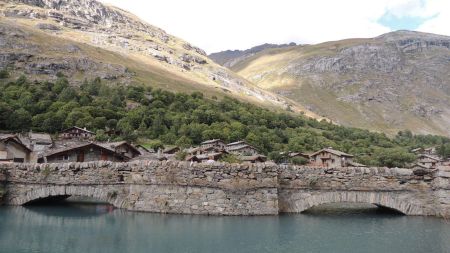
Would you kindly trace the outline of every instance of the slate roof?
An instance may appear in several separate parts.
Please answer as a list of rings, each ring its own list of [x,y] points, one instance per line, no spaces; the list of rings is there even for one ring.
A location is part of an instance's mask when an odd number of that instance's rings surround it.
[[[24,144],[23,143],[17,135],[11,134],[0,134],[0,140],[1,142],[5,142],[12,141],[23,147],[25,149],[30,152],[32,152],[32,150]]]
[[[223,142],[222,140],[218,139],[211,139],[213,140],[208,140],[201,143],[202,145],[207,144],[215,143],[216,142],[220,142],[218,141]]]
[[[227,144],[227,146],[233,146],[243,144],[250,145],[245,141],[242,140],[238,141]]]
[[[312,154],[311,155],[311,156],[315,156],[320,153],[323,152],[325,152],[333,154],[340,157],[353,157],[353,155],[348,154],[344,152],[336,150],[329,148],[325,148],[323,149],[318,151]]]
[[[247,148],[250,148],[255,150],[258,151],[258,149],[250,145],[243,145],[245,146],[231,147],[227,147],[227,151],[235,151]]]
[[[420,158],[424,158],[422,157],[427,158],[437,161],[442,161],[440,159],[426,154],[421,154],[417,157]]]
[[[78,149],[86,147],[91,146],[91,145],[108,151],[111,153],[113,153],[118,156],[124,158],[124,159],[128,158],[122,155],[123,154],[118,153],[113,149],[109,148],[106,146],[91,142],[86,142],[88,143],[83,143],[71,146],[58,148],[59,149],[51,149],[47,151],[49,152],[44,153],[44,156],[47,157],[55,155],[69,151]]]
[[[35,141],[36,143],[43,144],[52,144],[53,142],[52,138],[51,138],[50,134],[42,133],[29,133],[29,139]]]
[[[75,126],[68,128],[63,130],[62,132],[66,132],[72,129],[77,129],[91,134],[95,134],[94,133],[86,129]]]

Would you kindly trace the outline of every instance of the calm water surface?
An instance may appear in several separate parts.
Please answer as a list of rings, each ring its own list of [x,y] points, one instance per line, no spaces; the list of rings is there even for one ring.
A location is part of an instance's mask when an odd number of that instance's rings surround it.
[[[151,253],[175,253],[179,252],[200,253],[288,252],[373,253],[450,253],[450,223],[441,219],[418,217],[410,217],[380,212],[375,209],[359,209],[345,210],[328,207],[305,214],[264,217],[217,217],[139,213],[112,209],[105,205],[86,205],[73,204],[60,206],[0,207],[0,253]]]

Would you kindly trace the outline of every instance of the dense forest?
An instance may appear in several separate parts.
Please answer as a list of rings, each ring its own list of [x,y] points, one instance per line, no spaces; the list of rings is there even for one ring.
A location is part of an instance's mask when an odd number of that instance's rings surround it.
[[[153,89],[148,85],[136,85],[128,86],[103,83],[100,79],[86,80],[79,86],[71,85],[69,80],[60,74],[54,82],[47,82],[30,81],[24,76],[14,79],[8,78],[8,71],[0,71],[0,130],[16,132],[32,131],[55,133],[65,128],[75,125],[88,128],[96,133],[98,140],[121,139],[153,145],[177,145],[183,147],[189,147],[208,139],[219,138],[227,142],[244,139],[275,160],[280,159],[278,154],[282,151],[309,152],[318,150],[325,147],[332,147],[356,155],[357,161],[368,165],[387,166],[402,166],[415,160],[415,156],[408,151],[414,148],[438,145],[441,155],[450,156],[450,140],[446,137],[426,135],[414,135],[409,131],[401,131],[392,139],[382,133],[370,132],[366,130],[344,127],[288,113],[273,112],[247,103],[243,103],[227,97],[219,99],[215,97],[205,98],[202,93],[195,92],[191,94],[175,93],[158,89]],[[116,133],[113,137],[105,135],[107,131]]]

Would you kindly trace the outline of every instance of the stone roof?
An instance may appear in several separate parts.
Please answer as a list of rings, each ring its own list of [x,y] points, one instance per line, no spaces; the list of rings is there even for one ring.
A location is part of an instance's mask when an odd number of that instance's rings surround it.
[[[248,144],[247,143],[247,142],[243,140],[239,140],[241,141],[238,141],[227,144],[227,146],[233,146],[243,144],[250,145]]]
[[[201,143],[202,145],[207,144],[215,143],[221,141],[219,142],[224,142],[222,140],[218,139],[211,139],[213,140],[208,140]]]
[[[90,142],[86,142],[88,143],[83,143],[71,146],[58,148],[59,149],[51,149],[49,150],[45,153],[44,154],[45,157],[51,156],[69,151],[74,150],[92,145],[108,151],[122,157],[124,157],[122,154],[118,153],[113,149],[109,148],[106,146],[96,143]]]
[[[151,150],[150,150],[142,145],[137,145],[135,146],[138,150],[141,149],[148,153],[155,153],[153,149]]]
[[[352,161],[348,162],[348,166],[349,165],[353,167],[368,167],[366,165]]]
[[[0,140],[12,138],[17,137],[17,135],[13,134],[0,134]]]
[[[333,154],[340,157],[352,157],[354,156],[341,151],[335,150],[331,148],[325,148],[323,149],[318,151],[312,154],[311,155],[311,156],[315,156],[322,152],[325,152]]]
[[[177,149],[179,149],[179,147],[177,146],[173,146],[175,147],[169,147],[164,149],[162,152],[165,153],[171,152]]]
[[[62,132],[66,132],[72,129],[75,129],[80,130],[91,134],[95,134],[94,133],[90,131],[85,128],[81,128],[76,126],[74,126],[63,130]]]
[[[227,147],[227,150],[230,151],[235,151],[247,148],[250,148],[255,150],[258,151],[258,149],[250,145],[243,145],[245,146],[231,147]]]
[[[100,145],[104,147],[109,149],[114,150],[118,147],[123,145],[127,145],[127,146],[135,151],[135,153],[140,153],[140,151],[135,147],[126,141],[118,141],[120,142],[115,142],[101,143],[97,143]]]
[[[417,157],[420,158],[424,158],[422,157],[427,158],[437,161],[441,161],[439,158],[435,157],[425,154],[421,154]]]
[[[17,135],[11,134],[0,134],[0,140],[1,142],[5,142],[12,141],[23,147],[25,149],[30,152],[32,152],[32,150],[23,143]]]
[[[50,135],[51,134],[41,133],[29,133],[29,139],[36,142],[37,143],[48,144],[52,144],[53,141]]]
[[[309,157],[312,155],[310,154],[298,152],[291,152],[293,153],[289,153],[289,157],[297,157],[295,156]]]
[[[416,163],[411,166],[410,167],[410,168],[419,167],[424,169],[428,169],[428,167],[420,164],[418,163]]]
[[[195,160],[196,157],[197,159],[198,160],[208,160],[210,157],[217,158],[217,157],[222,155],[226,153],[220,152],[216,152],[214,153],[204,154],[196,155],[192,155],[187,157],[186,159],[187,161],[191,160]]]

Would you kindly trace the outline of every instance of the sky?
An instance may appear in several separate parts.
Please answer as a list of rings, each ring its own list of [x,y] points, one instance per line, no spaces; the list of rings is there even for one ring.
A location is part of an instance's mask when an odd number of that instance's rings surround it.
[[[183,39],[205,50],[209,53],[231,49],[245,49],[265,43],[285,43],[294,42],[302,44],[314,44],[327,41],[351,38],[361,38],[374,37],[394,30],[413,30],[446,35],[450,35],[450,0],[100,0],[105,3],[111,4],[131,12],[151,24],[163,29],[168,33]]]

